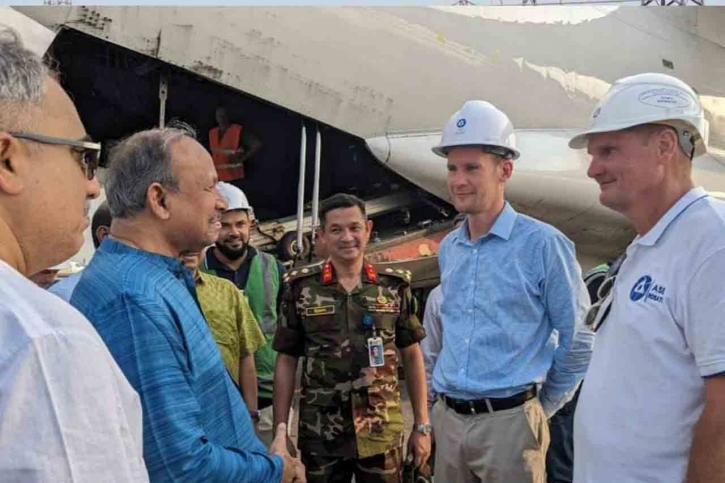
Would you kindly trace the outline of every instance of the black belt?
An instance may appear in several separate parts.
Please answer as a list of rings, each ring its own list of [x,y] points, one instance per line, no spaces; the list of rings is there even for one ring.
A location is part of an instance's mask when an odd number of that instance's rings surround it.
[[[464,400],[443,396],[446,404],[455,411],[460,414],[474,414],[494,412],[513,408],[519,406],[536,397],[537,393],[536,385],[524,391],[507,398],[488,398],[476,400]]]

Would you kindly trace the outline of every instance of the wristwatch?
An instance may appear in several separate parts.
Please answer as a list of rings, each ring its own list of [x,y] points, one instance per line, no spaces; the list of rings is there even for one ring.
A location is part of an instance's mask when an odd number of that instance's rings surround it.
[[[432,426],[428,423],[417,423],[413,425],[413,430],[417,432],[421,433],[425,435],[429,435],[432,431]]]
[[[260,418],[259,411],[257,410],[253,411],[249,411],[251,419],[256,422],[258,422]]]

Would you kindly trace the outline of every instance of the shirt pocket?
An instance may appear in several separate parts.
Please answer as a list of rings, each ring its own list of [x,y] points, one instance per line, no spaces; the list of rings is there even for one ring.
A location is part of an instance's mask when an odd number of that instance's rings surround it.
[[[337,358],[342,358],[342,344],[345,338],[341,329],[341,324],[338,314],[310,315],[308,316],[303,313],[302,322],[304,328],[306,349],[308,356],[322,359]]]
[[[394,342],[395,333],[398,319],[400,316],[400,309],[398,304],[394,308],[389,311],[381,311],[379,308],[367,306],[364,315],[357,321],[358,329],[372,336],[374,327],[376,336],[381,337],[385,345]],[[395,313],[392,313],[393,309]]]

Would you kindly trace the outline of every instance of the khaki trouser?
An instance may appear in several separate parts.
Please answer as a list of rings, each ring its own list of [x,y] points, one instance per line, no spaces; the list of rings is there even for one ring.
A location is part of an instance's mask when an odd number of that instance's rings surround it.
[[[259,411],[259,421],[256,426],[257,435],[264,445],[268,447],[270,446],[274,438],[273,423],[273,406],[269,406]]]
[[[516,408],[490,413],[465,415],[457,413],[440,400],[433,407],[433,422],[436,444],[435,481],[445,483],[545,483],[545,457],[549,443],[549,428],[543,409],[538,399],[535,398]]]

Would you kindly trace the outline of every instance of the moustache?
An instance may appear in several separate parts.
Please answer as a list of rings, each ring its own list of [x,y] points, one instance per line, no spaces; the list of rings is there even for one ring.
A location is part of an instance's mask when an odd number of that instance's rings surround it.
[[[351,248],[355,248],[359,247],[359,245],[358,243],[354,243],[352,244],[337,244],[338,248],[342,249]]]

